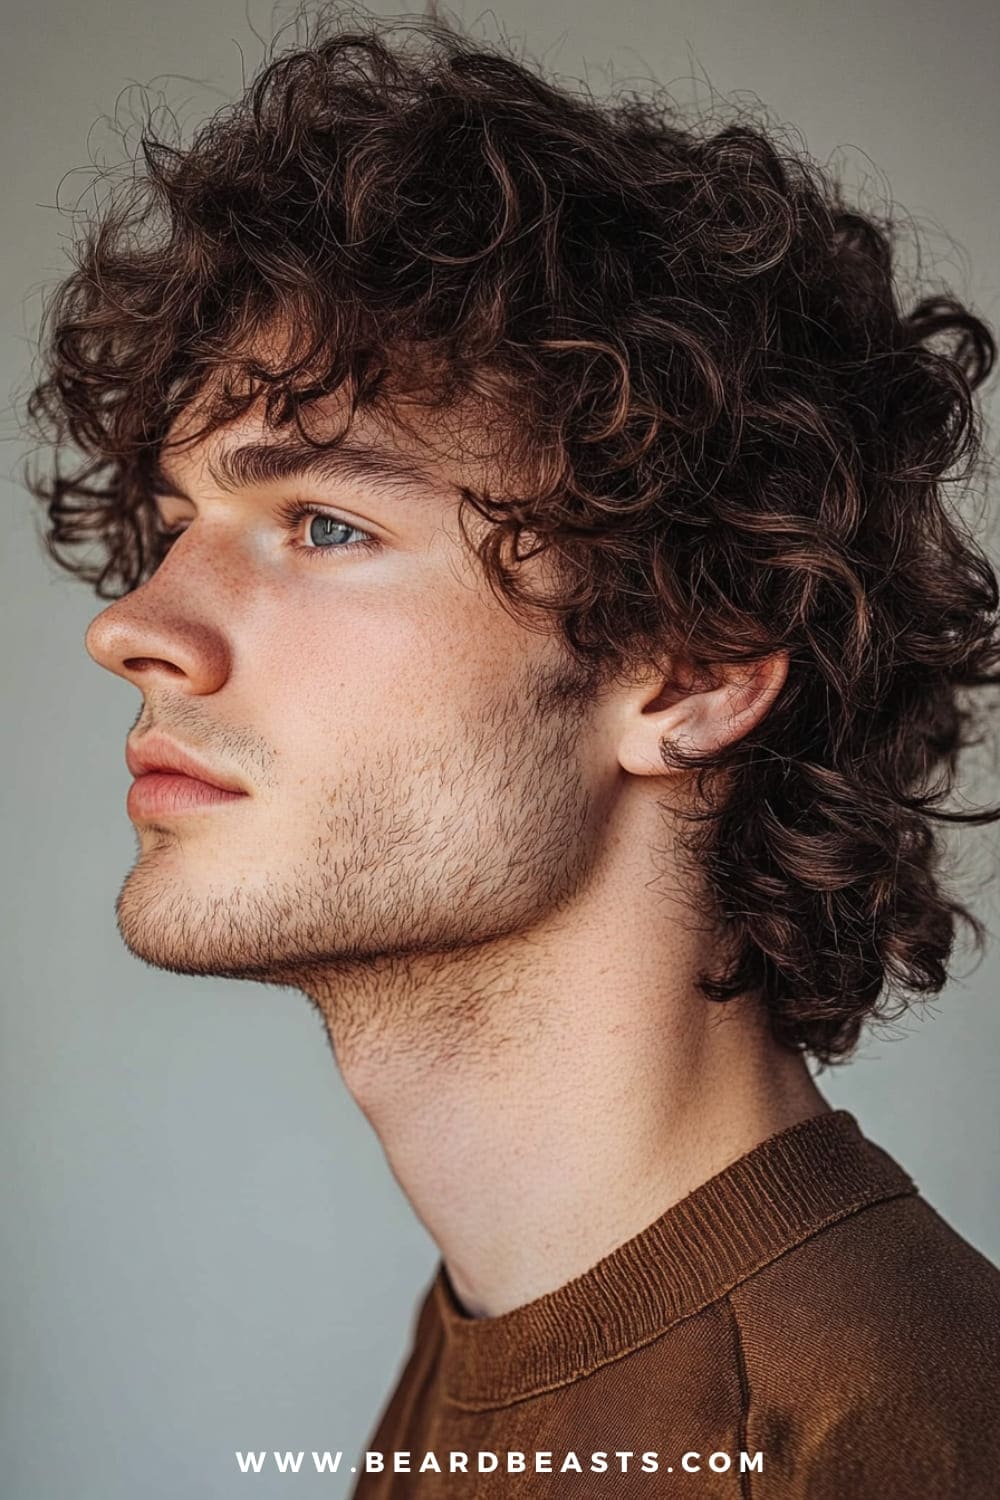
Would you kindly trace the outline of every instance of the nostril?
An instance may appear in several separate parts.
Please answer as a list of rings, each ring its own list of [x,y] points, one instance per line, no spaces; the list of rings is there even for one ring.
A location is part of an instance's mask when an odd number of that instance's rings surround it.
[[[161,658],[139,657],[123,658],[123,666],[129,670],[140,671],[150,667],[165,669],[178,675],[183,675],[183,669],[173,663]]]

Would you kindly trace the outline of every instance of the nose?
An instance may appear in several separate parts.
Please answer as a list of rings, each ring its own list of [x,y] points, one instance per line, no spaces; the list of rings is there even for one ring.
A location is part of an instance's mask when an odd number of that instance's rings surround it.
[[[148,582],[108,606],[92,620],[85,633],[85,649],[97,664],[129,681],[145,693],[162,684],[190,694],[209,694],[218,690],[230,674],[231,650],[223,631],[199,609],[185,606],[185,598],[175,579],[170,591],[156,587],[156,574]]]

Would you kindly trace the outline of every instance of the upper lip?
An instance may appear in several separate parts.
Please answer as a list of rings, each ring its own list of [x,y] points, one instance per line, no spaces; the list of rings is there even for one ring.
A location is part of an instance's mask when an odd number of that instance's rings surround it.
[[[157,771],[173,772],[185,775],[225,790],[245,793],[245,788],[226,776],[213,770],[202,763],[191,753],[170,740],[148,733],[135,743],[126,741],[126,761],[128,768],[135,777]]]

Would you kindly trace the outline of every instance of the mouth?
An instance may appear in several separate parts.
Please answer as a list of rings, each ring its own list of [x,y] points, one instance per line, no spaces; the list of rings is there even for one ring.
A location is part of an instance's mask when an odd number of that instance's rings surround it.
[[[194,777],[178,773],[153,770],[137,776],[129,789],[126,804],[128,815],[134,820],[188,812],[245,800],[248,794],[222,788]]]
[[[173,742],[157,736],[146,735],[134,744],[126,744],[126,763],[135,778],[129,790],[127,801],[127,812],[133,820],[191,812],[245,799],[250,794],[227,776],[202,764],[194,754]]]

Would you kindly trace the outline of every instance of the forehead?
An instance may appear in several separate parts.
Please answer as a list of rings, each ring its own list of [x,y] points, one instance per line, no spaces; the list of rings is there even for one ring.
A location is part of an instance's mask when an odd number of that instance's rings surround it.
[[[375,410],[368,408],[351,413],[347,394],[339,392],[301,406],[298,419],[279,428],[267,426],[262,396],[244,415],[205,434],[206,398],[190,403],[171,424],[158,453],[158,470],[165,492],[186,482],[209,483],[226,490],[278,480],[308,465],[316,474],[360,479],[377,487],[435,489],[454,498],[462,485],[497,496],[517,480],[510,454],[509,428],[495,411],[469,399],[446,410],[434,410],[427,402],[398,395]],[[333,444],[324,450],[316,444]]]

